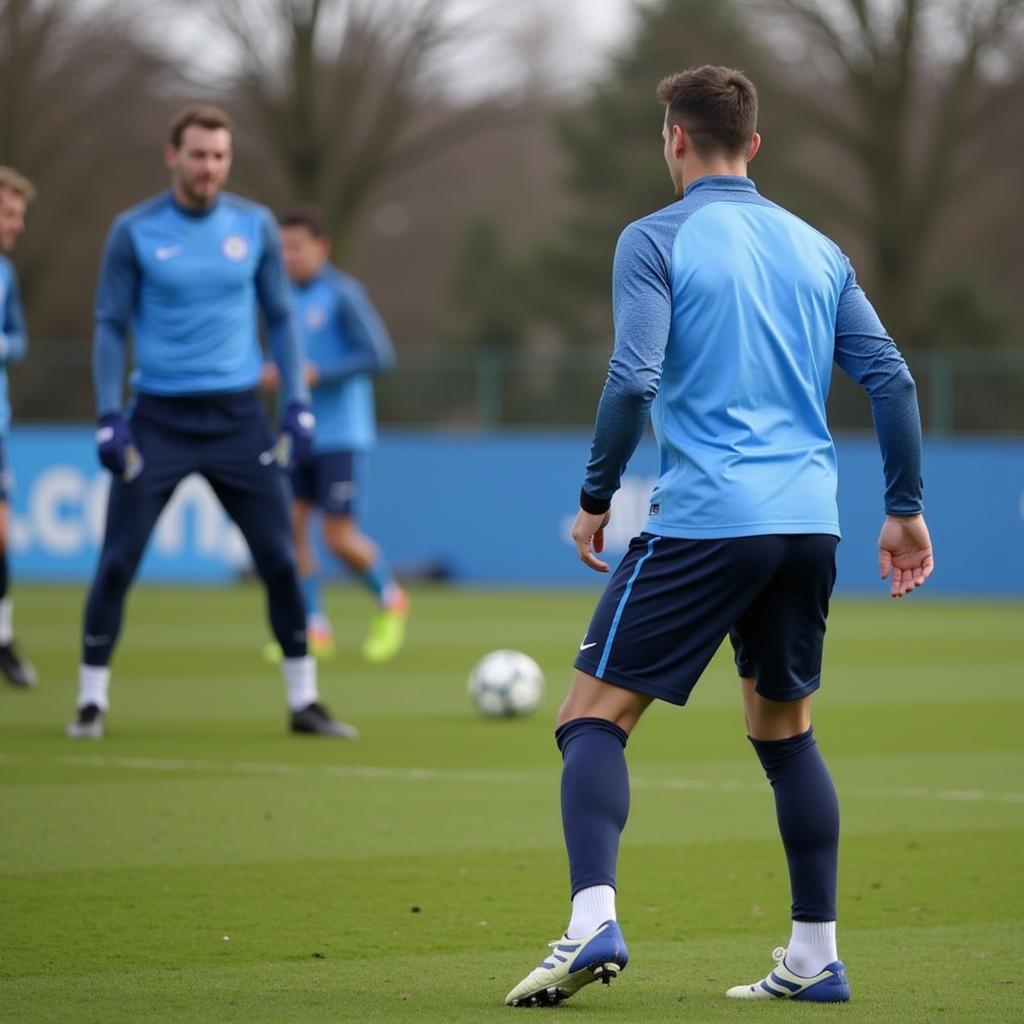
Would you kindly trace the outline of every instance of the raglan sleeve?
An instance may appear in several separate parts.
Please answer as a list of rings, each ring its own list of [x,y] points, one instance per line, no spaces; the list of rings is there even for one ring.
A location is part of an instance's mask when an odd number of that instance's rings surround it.
[[[139,280],[139,269],[131,237],[130,225],[123,217],[114,222],[108,235],[103,253],[94,309],[94,333],[92,365],[97,415],[121,411],[123,403],[123,390],[127,358],[127,336],[136,299]]]
[[[613,264],[612,287],[615,340],[613,352],[597,412],[590,456],[580,497],[581,508],[597,515],[609,509],[612,495],[618,490],[623,472],[643,435],[652,403],[658,391],[671,322],[672,307],[670,267],[649,231],[639,222],[626,227],[618,241]]]
[[[277,230],[269,211],[263,211],[260,228],[262,235],[261,255],[256,275],[256,290],[266,329],[268,341],[281,378],[281,396],[285,405],[297,402],[308,405],[310,398],[304,375],[304,354],[281,252]]]
[[[905,516],[919,514],[923,509],[922,454],[922,436],[916,385],[904,358],[882,324],[880,318],[857,281],[853,267],[845,257],[846,279],[838,303],[836,320],[835,361],[846,375],[866,391],[870,401],[875,429],[882,455],[885,480],[885,510],[887,514]]]
[[[28,333],[21,302],[17,276],[11,269],[5,304],[3,322],[0,326],[0,364],[7,364],[17,362],[24,358],[28,345]]]
[[[364,288],[355,281],[348,280],[339,289],[337,315],[341,335],[348,343],[331,358],[318,363],[319,378],[323,381],[338,380],[359,373],[380,373],[390,371],[395,365],[394,346],[384,323]]]

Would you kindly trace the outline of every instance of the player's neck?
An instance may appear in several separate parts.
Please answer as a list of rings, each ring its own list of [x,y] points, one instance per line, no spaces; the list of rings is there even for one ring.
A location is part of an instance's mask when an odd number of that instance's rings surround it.
[[[711,176],[726,176],[747,177],[747,161],[740,159],[717,158],[711,160],[688,163],[683,167],[682,184],[682,189],[684,193],[691,184],[701,178]]]
[[[301,290],[312,285],[321,278],[327,265],[326,261],[313,269],[307,274],[292,279],[293,285]]]
[[[209,212],[216,206],[220,195],[219,191],[209,202],[199,201],[184,192],[177,182],[172,182],[170,190],[174,202],[184,213],[196,216],[202,216]]]

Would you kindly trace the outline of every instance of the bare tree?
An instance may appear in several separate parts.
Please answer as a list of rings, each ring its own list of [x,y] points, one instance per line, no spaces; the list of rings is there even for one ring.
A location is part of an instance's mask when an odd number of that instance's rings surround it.
[[[823,164],[803,160],[802,183],[843,224],[844,232],[859,235],[874,264],[873,291],[894,333],[914,341],[926,314],[928,249],[954,203],[988,188],[1005,170],[1008,137],[1022,135],[1019,98],[1024,82],[1019,68],[1024,49],[1024,0],[856,0],[751,0],[780,45],[789,50],[797,80],[789,98],[795,110],[840,152],[841,166],[856,168],[862,181],[852,183],[843,173],[822,173]],[[985,144],[994,135],[1004,141],[997,153]],[[1024,173],[1018,145],[1016,173]]]
[[[454,0],[194,0],[194,8],[230,40],[238,62],[227,81],[242,126],[250,128],[238,141],[258,171],[257,192],[266,196],[315,202],[323,208],[332,236],[343,247],[348,243],[360,212],[375,189],[479,131],[499,114],[494,103],[452,104],[442,90],[437,72],[456,43],[481,30],[478,18],[457,15]]]
[[[87,13],[59,0],[0,0],[0,162],[12,164],[39,184],[40,197],[31,210],[29,228],[15,253],[34,335],[88,336],[95,267],[106,224],[114,210],[143,195],[149,181],[161,181],[154,142],[163,139],[159,117],[154,125],[153,111],[161,111],[158,95],[168,80],[168,61],[140,42],[136,27],[146,8],[139,4],[129,10],[93,5]],[[148,165],[156,172],[149,180]]]

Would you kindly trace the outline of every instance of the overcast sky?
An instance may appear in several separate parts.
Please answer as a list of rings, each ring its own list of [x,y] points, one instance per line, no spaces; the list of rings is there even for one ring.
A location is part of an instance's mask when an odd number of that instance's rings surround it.
[[[567,85],[593,76],[602,67],[609,53],[627,37],[632,19],[633,0],[521,0],[513,5],[504,0],[454,0],[456,11],[477,13],[485,29],[478,40],[467,40],[450,61],[449,82],[454,95],[478,94],[482,91],[502,91],[519,84],[524,76],[524,52],[553,85]],[[202,73],[201,77],[229,69],[235,55],[229,42],[214,31],[205,19],[182,13],[182,6],[174,5],[172,19],[153,21],[153,39],[161,45],[170,46],[183,62]],[[77,0],[86,9],[100,5],[104,0]]]

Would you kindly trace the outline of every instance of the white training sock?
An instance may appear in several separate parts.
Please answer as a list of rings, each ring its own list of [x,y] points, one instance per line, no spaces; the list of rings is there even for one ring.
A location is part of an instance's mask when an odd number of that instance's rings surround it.
[[[838,959],[835,931],[837,922],[810,922],[792,921],[792,932],[785,959],[786,966],[795,974],[802,977],[812,977],[818,974],[829,964]]]
[[[282,659],[282,672],[285,684],[287,703],[291,711],[298,711],[319,700],[317,685],[316,663],[312,656]]]
[[[600,925],[609,920],[616,920],[616,889],[607,885],[599,885],[582,889],[572,898],[572,915],[565,935],[570,938],[581,938],[596,930]]]
[[[110,669],[106,666],[93,666],[82,664],[79,668],[79,693],[76,704],[79,709],[91,704],[98,705],[105,713],[109,708],[108,692],[110,676]]]
[[[13,639],[13,601],[9,596],[5,596],[0,601],[0,646],[5,646],[11,643]]]

